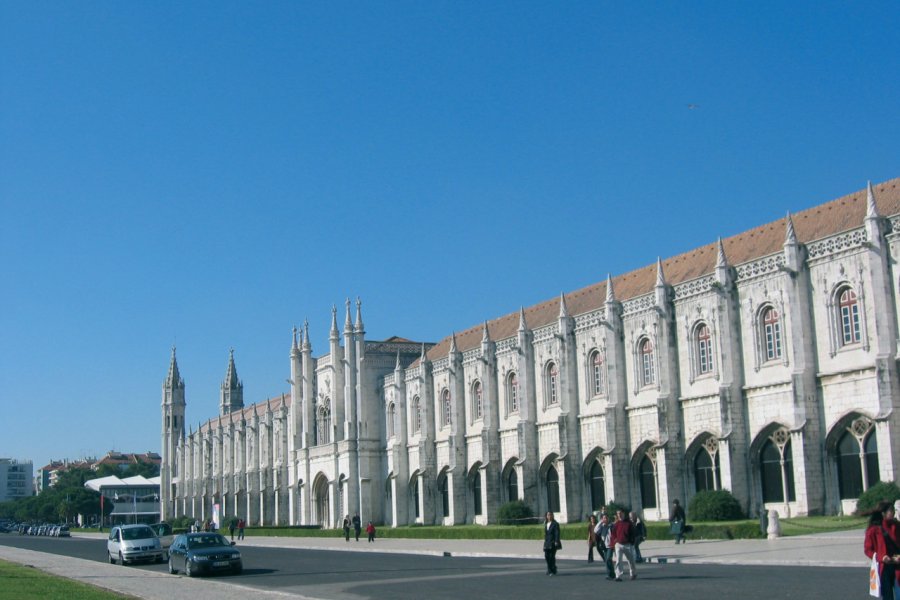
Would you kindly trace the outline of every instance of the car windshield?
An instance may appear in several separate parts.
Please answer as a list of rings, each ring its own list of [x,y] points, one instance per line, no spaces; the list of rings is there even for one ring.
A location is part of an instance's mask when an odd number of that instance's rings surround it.
[[[212,534],[208,535],[196,536],[188,538],[188,547],[192,549],[207,547],[228,545],[228,543],[223,536],[216,534]]]
[[[152,538],[156,536],[149,527],[138,527],[136,528],[132,528],[122,529],[122,535],[124,540],[134,540]]]

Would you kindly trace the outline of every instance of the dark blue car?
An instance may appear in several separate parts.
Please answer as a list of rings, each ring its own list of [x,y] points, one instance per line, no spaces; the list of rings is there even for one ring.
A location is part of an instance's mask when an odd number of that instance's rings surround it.
[[[226,572],[239,575],[243,569],[241,554],[234,546],[234,542],[228,542],[224,536],[216,533],[188,533],[176,536],[169,550],[168,566],[170,574],[175,574],[182,570],[188,577],[219,572]]]

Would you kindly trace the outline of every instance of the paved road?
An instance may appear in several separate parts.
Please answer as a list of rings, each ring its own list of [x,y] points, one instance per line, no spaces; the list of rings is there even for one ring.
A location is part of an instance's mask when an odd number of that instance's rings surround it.
[[[568,597],[577,599],[654,597],[672,599],[698,600],[724,597],[771,600],[778,598],[842,599],[866,598],[866,571],[858,568],[831,568],[670,564],[640,565],[638,580],[619,583],[604,580],[598,562],[591,566],[582,561],[560,561],[560,575],[552,578],[544,574],[543,563],[535,560],[500,558],[468,558],[377,553],[367,548],[365,552],[336,552],[264,547],[242,546],[245,568],[243,575],[215,577],[216,582],[233,589],[236,597],[247,597],[247,587],[290,595],[341,600],[422,599],[455,599],[467,597],[485,599]],[[74,557],[105,564],[105,541],[96,539],[61,539],[0,535],[0,544]],[[114,567],[130,575],[143,571],[155,572],[145,585],[171,577],[183,583],[185,591],[191,587],[183,577],[163,576],[165,565]]]

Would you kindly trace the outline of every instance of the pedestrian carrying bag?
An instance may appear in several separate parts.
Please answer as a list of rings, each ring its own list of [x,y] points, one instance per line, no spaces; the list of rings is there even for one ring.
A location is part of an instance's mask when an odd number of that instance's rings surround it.
[[[881,580],[879,570],[879,565],[877,559],[877,553],[873,553],[869,576],[869,595],[877,598],[881,598]]]

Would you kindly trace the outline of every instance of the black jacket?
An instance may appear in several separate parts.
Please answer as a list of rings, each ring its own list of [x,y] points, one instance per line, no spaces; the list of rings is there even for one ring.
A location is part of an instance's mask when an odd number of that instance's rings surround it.
[[[559,545],[560,541],[560,530],[559,523],[555,520],[551,522],[548,528],[546,521],[543,525],[545,532],[545,536],[543,549],[546,550],[556,549]]]

